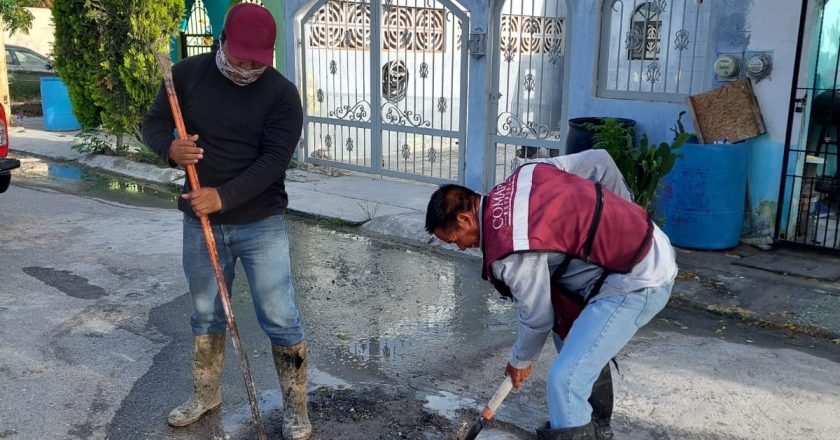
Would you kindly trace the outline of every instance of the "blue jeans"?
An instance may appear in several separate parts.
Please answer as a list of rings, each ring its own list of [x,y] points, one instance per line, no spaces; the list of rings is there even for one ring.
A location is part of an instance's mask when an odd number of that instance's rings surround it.
[[[288,241],[283,214],[246,224],[212,225],[220,263],[229,293],[233,282],[235,265],[239,259],[245,271],[259,324],[274,345],[291,346],[305,339],[299,313],[294,300],[294,289],[292,283]],[[194,335],[200,335],[225,332],[227,325],[219,291],[210,260],[200,222],[188,216],[184,216],[183,229],[183,266],[194,309],[190,322]]]
[[[597,297],[585,307],[573,324],[564,342],[554,333],[554,340],[558,354],[548,371],[547,380],[548,411],[552,429],[571,428],[588,424],[591,419],[592,408],[588,401],[595,381],[603,368],[631,339],[635,333],[665,307],[670,297],[673,281],[661,286],[602,298]]]

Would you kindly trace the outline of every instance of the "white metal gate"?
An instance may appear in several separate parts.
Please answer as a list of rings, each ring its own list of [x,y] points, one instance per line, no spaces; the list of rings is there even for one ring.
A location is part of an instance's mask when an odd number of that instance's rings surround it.
[[[302,17],[300,48],[302,67],[302,96],[304,108],[304,132],[302,142],[305,161],[323,165],[433,182],[462,182],[465,142],[468,39],[468,13],[448,0],[321,0]]]
[[[494,165],[489,184],[498,183],[520,165],[532,158],[561,155],[566,147],[560,143],[561,137],[562,108],[567,16],[566,0],[507,0],[500,3],[502,7],[494,12],[494,21],[497,26],[491,49],[498,60],[493,67],[493,88],[496,92],[491,96],[495,109],[490,109],[495,118],[490,125],[491,131],[490,140],[491,150],[489,159]]]

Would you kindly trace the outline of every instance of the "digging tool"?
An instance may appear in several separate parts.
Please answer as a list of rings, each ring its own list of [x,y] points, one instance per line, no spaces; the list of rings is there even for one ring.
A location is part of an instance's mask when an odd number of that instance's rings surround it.
[[[199,217],[221,298],[232,342],[239,359],[243,371],[246,388],[259,440],[267,440],[267,434],[261,420],[256,391],[247,357],[242,349],[228,290],[218,258],[218,253],[208,216],[204,215]],[[163,76],[164,85],[169,101],[179,138],[184,139],[188,138],[180,108],[173,84],[170,59],[162,53],[154,52],[153,54]],[[193,163],[185,166],[191,189],[196,190],[200,188],[197,172]]]
[[[475,420],[463,440],[474,440],[485,425],[490,420],[495,416],[496,411],[502,402],[512,390],[513,386],[511,378],[507,376],[490,400],[480,416]]]

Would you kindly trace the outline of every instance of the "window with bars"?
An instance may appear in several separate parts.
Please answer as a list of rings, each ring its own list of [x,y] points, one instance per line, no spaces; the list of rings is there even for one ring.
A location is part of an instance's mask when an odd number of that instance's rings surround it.
[[[501,19],[501,49],[503,53],[514,52],[525,54],[555,54],[559,56],[563,56],[563,40],[564,22],[563,18],[502,14]]]
[[[707,69],[710,14],[708,3],[700,0],[605,0],[602,12],[597,91],[599,97],[610,98],[681,102],[689,95],[705,91],[708,73]]]
[[[635,9],[630,26],[630,30],[627,35],[628,43],[628,59],[633,60],[656,60],[660,51],[660,36],[662,24],[661,17],[661,10],[655,6],[653,2],[647,2],[640,5]]]

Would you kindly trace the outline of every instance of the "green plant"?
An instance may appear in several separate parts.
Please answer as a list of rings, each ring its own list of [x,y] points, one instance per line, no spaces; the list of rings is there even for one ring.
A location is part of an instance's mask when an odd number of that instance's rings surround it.
[[[633,133],[632,129],[622,125],[619,119],[615,118],[603,118],[601,124],[588,123],[584,125],[585,129],[593,133],[594,147],[598,149],[604,149],[613,157],[622,154],[622,151],[633,147]]]
[[[23,0],[0,0],[0,17],[3,22],[5,30],[12,34],[16,32],[28,33],[32,25],[33,17],[32,13],[23,7],[33,6],[34,2]]]
[[[619,120],[614,118],[604,118],[602,125],[592,124],[587,124],[585,128],[592,131],[595,142],[595,148],[605,149],[612,157],[623,176],[635,198],[635,202],[651,213],[655,212],[654,201],[655,195],[661,179],[670,172],[676,161],[681,155],[674,151],[687,142],[691,135],[683,130],[671,144],[664,142],[658,144],[650,143],[646,135],[642,134],[638,147],[633,145],[632,129],[622,126]],[[682,126],[678,119],[678,127]]]
[[[365,221],[369,221],[373,219],[376,215],[378,211],[379,207],[379,202],[374,203],[373,207],[371,208],[368,200],[366,199],[364,203],[360,202],[357,203],[363,214],[365,218]]]
[[[674,127],[670,128],[670,131],[674,133],[674,139],[676,139],[682,135],[687,133],[691,137],[695,137],[694,133],[688,132],[685,129],[684,125],[681,120],[682,118],[687,112],[683,110],[679,113],[678,118]]]
[[[623,163],[618,165],[630,185],[635,198],[635,202],[651,213],[655,212],[654,199],[661,179],[672,170],[678,158],[682,156],[674,151],[683,145],[690,137],[690,133],[682,133],[672,143],[662,142],[658,144],[649,142],[646,134],[641,136],[639,146],[631,150],[622,159]]]
[[[81,153],[105,154],[110,155],[125,155],[127,152],[127,147],[123,146],[117,146],[106,137],[100,130],[87,128],[79,132],[76,136],[78,142],[72,148]]]
[[[174,34],[184,9],[184,0],[158,0],[154,1],[136,0],[55,0],[52,11],[55,27],[54,57],[56,70],[67,86],[76,117],[84,128],[100,127],[116,137],[118,147],[122,146],[123,134],[140,138],[139,126],[160,84],[160,78],[151,50],[165,50],[170,37]]]

